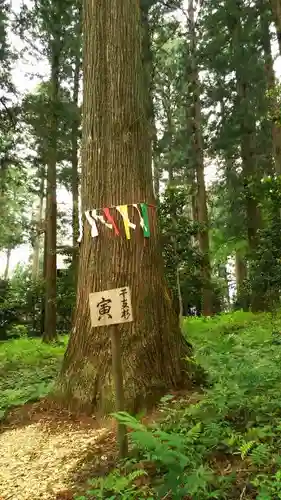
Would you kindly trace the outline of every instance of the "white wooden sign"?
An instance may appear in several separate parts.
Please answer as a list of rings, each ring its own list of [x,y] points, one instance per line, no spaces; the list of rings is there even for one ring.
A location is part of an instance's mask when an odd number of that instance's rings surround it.
[[[121,288],[113,289],[89,294],[89,300],[91,320],[92,327],[105,326],[109,325],[129,322],[133,321],[131,300],[131,296],[129,287],[123,287]]]

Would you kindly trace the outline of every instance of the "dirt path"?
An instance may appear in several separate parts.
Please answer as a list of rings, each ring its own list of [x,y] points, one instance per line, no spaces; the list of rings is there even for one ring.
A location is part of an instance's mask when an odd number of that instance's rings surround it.
[[[47,402],[27,406],[16,411],[11,414],[8,421],[0,427],[0,500],[55,500],[64,499],[69,500],[73,498],[72,484],[79,478],[80,482],[87,477],[91,477],[91,469],[109,468],[115,454],[115,438],[113,430],[109,422],[104,422],[101,427],[91,418],[75,419],[67,413],[62,414],[55,408],[50,408]]]

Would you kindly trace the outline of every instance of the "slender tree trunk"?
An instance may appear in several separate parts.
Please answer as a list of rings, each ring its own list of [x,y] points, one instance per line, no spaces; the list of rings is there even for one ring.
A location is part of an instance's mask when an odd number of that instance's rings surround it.
[[[271,8],[273,17],[275,24],[276,29],[280,55],[281,55],[281,4],[280,0],[270,0]]]
[[[37,210],[36,223],[36,235],[33,248],[32,267],[32,281],[35,282],[38,280],[39,275],[40,259],[41,239],[41,235],[42,231],[41,229],[43,217],[43,210],[45,191],[44,193],[45,183],[45,173],[43,169],[42,175],[40,180],[39,199],[39,205]]]
[[[46,287],[46,273],[47,253],[47,243],[46,230],[47,210],[47,206],[45,209],[44,231],[43,238],[44,243],[43,244],[43,270],[42,274],[43,278],[44,295],[45,297]],[[41,336],[45,335],[44,334],[45,320],[45,307],[46,305],[44,297],[41,301],[41,309],[40,328]]]
[[[77,240],[79,235],[79,185],[78,162],[78,141],[80,121],[80,112],[78,106],[80,75],[81,62],[80,45],[78,42],[77,52],[75,57],[73,81],[73,96],[72,101],[74,106],[75,114],[72,126],[71,135],[71,152],[72,174],[72,217],[73,239],[73,258],[72,262],[73,266],[73,271],[75,275],[75,285],[77,281],[78,257],[78,253],[79,249]],[[79,41],[81,40],[81,20],[79,19],[77,26],[77,31],[76,36]]]
[[[157,132],[155,118],[153,96],[153,81],[154,83],[153,74],[154,70],[153,59],[153,53],[151,44],[152,34],[149,19],[149,12],[150,8],[155,2],[155,0],[140,0],[141,32],[142,54],[142,61],[144,73],[144,84],[148,91],[146,102],[146,110],[147,124],[152,142],[152,158],[153,162],[152,166],[154,187],[154,193],[157,199],[159,197],[161,173],[159,169],[158,156],[158,151],[157,153],[158,145]]]
[[[159,157],[158,148],[158,142],[156,126],[155,125],[155,130],[152,144],[153,164],[153,176],[154,194],[156,199],[159,200],[160,193],[160,189],[161,173]]]
[[[56,247],[57,239],[57,199],[56,190],[57,174],[56,170],[57,158],[58,111],[59,89],[60,53],[61,52],[60,25],[53,27],[56,31],[53,39],[51,43],[51,91],[50,102],[51,106],[50,113],[50,125],[48,151],[47,183],[46,220],[46,284],[45,307],[45,318],[43,340],[45,342],[49,342],[57,339],[56,326],[56,289],[57,257]],[[60,17],[59,13],[55,17],[59,24]]]
[[[78,244],[77,242],[79,234],[79,185],[78,162],[78,145],[79,123],[79,119],[75,119],[72,126],[72,138],[71,136],[72,144],[72,154],[71,152],[72,159],[71,164],[72,162],[72,217],[73,239],[73,269],[75,274],[77,274],[78,258]],[[74,83],[73,102],[78,109],[79,78],[80,59],[81,58],[77,58],[75,68]]]
[[[256,123],[251,109],[250,94],[248,78],[248,60],[249,54],[245,52],[243,41],[244,38],[243,27],[241,23],[242,14],[235,19],[235,25],[233,33],[233,40],[237,63],[236,68],[237,91],[239,111],[239,124],[241,151],[242,167],[242,172],[244,184],[245,205],[246,211],[248,240],[250,252],[250,257],[253,261],[256,256],[256,251],[258,246],[259,238],[258,230],[261,228],[261,216],[256,189],[256,184],[258,180],[258,176],[256,156]],[[252,291],[251,301],[251,305],[253,312],[263,308],[263,297],[256,292]]]
[[[259,238],[258,231],[261,227],[261,216],[257,198],[253,184],[253,180],[256,173],[256,162],[255,153],[256,143],[255,130],[251,130],[244,126],[241,133],[241,152],[243,172],[245,198],[246,204],[247,224],[248,238],[250,250],[254,253],[257,248]]]
[[[244,282],[247,277],[247,268],[245,260],[243,254],[238,249],[235,254],[235,269],[236,283],[237,289],[241,289],[243,286]]]
[[[262,0],[260,10],[260,16],[262,27],[262,41],[264,53],[265,61],[265,66],[267,79],[267,83],[268,89],[271,93],[270,102],[271,114],[280,113],[277,101],[274,95],[275,88],[276,84],[273,64],[273,60],[271,50],[271,42],[269,22],[267,10],[267,3],[265,4]],[[281,127],[272,120],[272,139],[273,157],[275,165],[276,174],[281,175]],[[280,8],[280,16],[281,14],[281,6]]]
[[[212,315],[213,311],[212,301],[213,301],[211,286],[211,270],[209,246],[209,237],[207,201],[204,173],[203,140],[202,131],[201,105],[200,100],[200,87],[196,57],[196,38],[194,14],[194,7],[193,0],[189,0],[189,8],[188,6],[189,20],[191,53],[192,71],[191,77],[194,102],[193,140],[194,152],[194,158],[196,165],[197,195],[197,207],[198,221],[202,226],[198,236],[199,240],[199,246],[203,257],[202,272],[203,287],[202,292],[202,311],[203,315],[208,316]]]
[[[247,276],[247,267],[244,255],[242,253],[240,250],[236,250],[235,257],[235,268],[236,290],[237,302],[240,307],[245,310],[248,310],[249,306],[248,295],[247,291],[245,289],[245,283]]]
[[[111,211],[121,232],[119,237],[113,235],[109,229],[99,225],[99,236],[92,239],[88,225],[84,223],[84,235],[80,249],[77,302],[73,328],[64,361],[57,392],[68,402],[69,407],[91,411],[97,409],[105,412],[113,409],[110,343],[110,327],[90,328],[89,293],[127,285],[131,288],[134,322],[117,326],[122,342],[124,380],[126,409],[134,411],[145,405],[154,404],[157,398],[169,388],[177,388],[189,385],[192,380],[184,359],[190,353],[191,347],[184,339],[180,331],[177,317],[173,310],[164,279],[164,271],[157,231],[156,212],[150,207],[151,238],[144,238],[140,227],[137,211],[129,208],[129,217],[138,225],[128,241],[125,237],[122,224],[115,208]],[[83,211],[97,207],[106,207],[143,201],[155,206],[151,166],[151,137],[147,126],[146,109],[148,96],[143,83],[143,70],[141,55],[140,13],[138,3],[130,0],[84,0],[84,78],[82,172],[81,183]]]
[[[180,275],[180,266],[178,252],[176,237],[172,236],[171,238],[174,251],[174,255],[176,264],[175,274],[175,278],[177,293],[177,298],[178,306],[176,309],[178,312],[179,318],[179,322],[180,326],[182,325],[183,311],[183,301],[181,288]],[[166,107],[167,127],[167,131],[169,142],[168,148],[169,152],[169,158],[171,158],[171,154],[173,137],[173,121],[171,109],[169,101]],[[173,189],[174,185],[174,174],[173,165],[171,161],[169,161],[168,168],[168,183],[167,185],[168,189]],[[173,208],[171,212],[171,217],[174,230],[174,235],[176,232],[177,222],[175,213],[173,213]]]
[[[9,275],[10,263],[11,254],[12,250],[13,249],[9,248],[7,249],[6,258],[6,264],[4,274],[4,280],[7,280]]]
[[[181,289],[180,271],[180,267],[178,266],[176,270],[176,279],[177,289],[179,308],[179,322],[180,328],[182,325],[183,316],[184,312],[183,303],[183,299]]]

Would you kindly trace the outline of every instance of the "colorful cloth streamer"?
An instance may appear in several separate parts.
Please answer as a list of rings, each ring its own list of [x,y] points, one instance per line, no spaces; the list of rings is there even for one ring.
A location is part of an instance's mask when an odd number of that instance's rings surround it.
[[[140,203],[141,211],[140,211],[138,206],[137,204],[133,204],[133,206],[137,209],[140,219],[140,224],[143,230],[144,236],[145,237],[150,237],[150,233],[149,222],[147,205],[144,203]]]
[[[149,219],[148,214],[148,208],[146,203],[140,203],[140,205],[144,222],[144,237],[150,237]]]
[[[95,218],[92,218],[90,211],[86,211],[85,214],[86,218],[89,223],[91,227],[91,236],[94,238],[98,236],[98,231],[96,223],[94,219]]]
[[[115,232],[115,235],[118,236],[120,235],[119,231],[117,227],[113,218],[110,213],[110,209],[108,208],[104,208],[103,211],[105,215],[107,220],[112,226]]]
[[[124,227],[127,240],[128,239],[130,239],[130,228],[135,229],[136,227],[136,225],[131,222],[130,222],[128,214],[128,206],[126,205],[120,205],[122,206],[117,206],[116,208],[119,212],[121,215],[123,219]]]
[[[102,223],[107,227],[110,229],[114,228],[113,227],[111,223],[107,223],[102,215],[98,215],[96,209],[94,209],[90,212],[92,212],[92,215],[95,220],[99,220]]]

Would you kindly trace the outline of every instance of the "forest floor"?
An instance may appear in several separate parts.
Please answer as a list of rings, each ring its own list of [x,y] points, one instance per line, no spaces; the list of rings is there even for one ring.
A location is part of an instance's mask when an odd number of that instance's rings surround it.
[[[70,485],[83,483],[92,473],[101,473],[114,465],[116,458],[115,431],[112,419],[97,422],[95,418],[82,415],[76,416],[60,409],[57,405],[49,400],[47,396],[50,391],[61,362],[68,338],[60,338],[60,345],[45,345],[38,339],[21,338],[0,344],[0,415],[2,419],[0,426],[0,500],[73,499],[73,494]]]
[[[130,429],[130,456],[125,463],[118,463],[115,434],[116,423],[110,419],[98,422],[94,417],[76,416],[61,410],[47,398],[59,368],[67,340],[63,338],[60,345],[46,346],[38,339],[21,339],[0,343],[0,491],[0,500],[90,500],[98,498],[137,500],[163,498],[202,500],[213,498],[221,500],[241,499],[276,500],[281,497],[281,410],[280,397],[281,375],[281,316],[268,314],[256,315],[238,312],[209,319],[186,319],[185,330],[195,349],[195,358],[208,372],[209,384],[201,393],[171,395],[163,399],[154,414],[146,417],[146,424],[128,416],[123,416]]]

